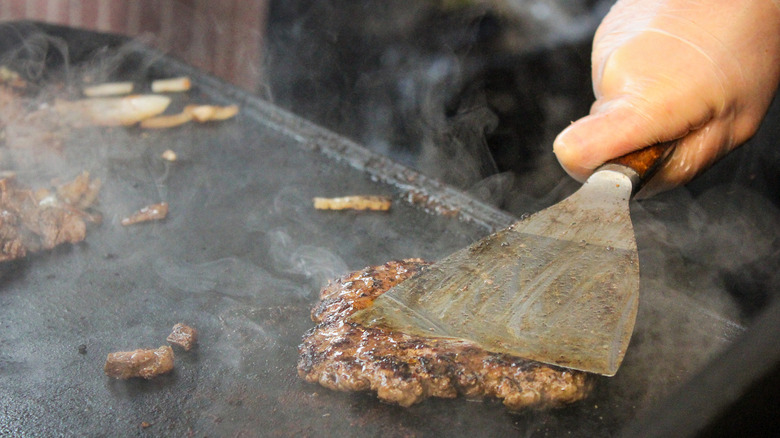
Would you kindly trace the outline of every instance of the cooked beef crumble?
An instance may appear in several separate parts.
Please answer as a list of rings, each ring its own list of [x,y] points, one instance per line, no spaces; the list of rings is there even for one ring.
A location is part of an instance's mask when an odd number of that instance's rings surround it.
[[[178,323],[173,326],[171,334],[167,336],[167,341],[182,348],[186,351],[189,351],[197,342],[198,333],[196,329],[192,327],[179,323]]]
[[[95,200],[99,186],[99,181],[90,181],[88,173],[83,173],[70,183],[60,186],[58,190],[64,198],[44,190],[35,191],[19,186],[13,175],[0,175],[0,262],[12,260],[24,257],[29,253],[51,249],[63,243],[75,243],[84,240],[88,222],[98,222],[100,217],[87,213],[84,209]]]
[[[174,354],[171,346],[162,346],[157,349],[139,349],[131,351],[116,352],[108,354],[104,368],[104,371],[107,376],[119,379],[126,379],[138,377],[149,379],[172,371],[174,367]]]

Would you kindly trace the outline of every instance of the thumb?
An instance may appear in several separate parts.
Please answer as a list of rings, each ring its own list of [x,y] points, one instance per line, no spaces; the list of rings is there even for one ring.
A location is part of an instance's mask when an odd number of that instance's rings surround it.
[[[634,151],[659,143],[684,137],[690,132],[707,123],[708,119],[705,107],[697,105],[676,105],[664,99],[648,99],[635,96],[623,95],[612,100],[599,100],[594,104],[590,114],[571,124],[558,135],[553,144],[553,151],[566,172],[579,181],[585,181],[596,168],[608,161]]]
[[[604,102],[597,101],[589,115],[573,123],[559,134],[553,143],[553,150],[559,162],[572,177],[582,182],[598,167],[607,161],[654,144],[682,137],[688,133],[692,126],[685,123],[685,119],[676,119],[664,113],[664,105],[630,97],[623,97]]]

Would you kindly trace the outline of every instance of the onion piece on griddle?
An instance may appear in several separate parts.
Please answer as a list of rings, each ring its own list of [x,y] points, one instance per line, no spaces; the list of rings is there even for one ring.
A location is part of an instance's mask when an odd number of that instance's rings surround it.
[[[201,123],[212,121],[217,121],[226,120],[235,116],[238,112],[238,106],[236,105],[223,106],[209,105],[189,105],[184,108],[184,112],[191,114],[194,120]]]
[[[57,101],[55,106],[63,116],[70,119],[77,126],[93,125],[106,126],[129,126],[163,113],[171,101],[170,97],[152,94],[147,95],[134,95],[117,98],[91,98],[74,101]]]
[[[188,91],[191,87],[191,82],[190,78],[185,76],[186,77],[180,77],[154,80],[151,84],[151,89],[154,93],[179,92]]]
[[[88,97],[100,97],[126,95],[129,94],[133,91],[134,86],[133,82],[114,82],[98,84],[86,87],[83,90],[84,95]]]
[[[162,115],[145,119],[140,122],[140,127],[148,129],[162,129],[175,127],[187,123],[193,119],[192,115],[186,112],[182,112],[176,114],[166,115]]]

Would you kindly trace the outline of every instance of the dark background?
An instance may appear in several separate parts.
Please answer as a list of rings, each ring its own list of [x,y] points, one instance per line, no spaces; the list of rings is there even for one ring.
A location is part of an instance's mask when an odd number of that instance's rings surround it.
[[[268,87],[260,93],[282,106],[384,154],[471,193],[518,216],[556,203],[579,186],[564,174],[550,149],[555,135],[570,122],[586,114],[593,99],[590,78],[590,52],[592,32],[612,2],[594,1],[548,2],[558,8],[553,16],[508,13],[506,9],[462,2],[460,7],[444,7],[445,2],[333,2],[272,2],[269,11],[265,69]],[[702,267],[730,294],[748,324],[774,301],[780,284],[776,269],[780,264],[780,241],[777,234],[780,178],[780,106],[776,99],[759,132],[751,141],[683,188],[644,201],[636,208],[659,222],[654,225],[637,224],[639,244],[677,255],[683,263]],[[777,430],[778,372],[776,364],[748,388],[740,400],[716,419],[711,418],[703,435],[728,436],[739,431],[753,435]],[[682,401],[678,409],[666,409],[663,425],[684,424],[694,408]],[[777,347],[771,347],[766,356],[776,355]],[[680,281],[696,281],[682,274]]]

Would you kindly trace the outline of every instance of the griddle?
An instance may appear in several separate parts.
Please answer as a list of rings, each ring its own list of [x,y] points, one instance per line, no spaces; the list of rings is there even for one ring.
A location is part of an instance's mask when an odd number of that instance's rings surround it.
[[[509,413],[497,401],[429,400],[406,409],[381,403],[372,394],[334,392],[302,381],[296,374],[297,348],[303,333],[313,326],[308,314],[325,282],[352,270],[398,258],[417,257],[435,260],[512,222],[515,217],[397,163],[150,48],[123,37],[37,23],[4,23],[0,28],[2,62],[22,70],[37,83],[76,87],[86,74],[101,80],[131,80],[142,85],[156,78],[190,75],[195,89],[174,99],[174,107],[196,102],[241,105],[241,115],[228,122],[148,132],[135,128],[83,129],[68,137],[56,165],[49,161],[19,174],[19,178],[34,183],[86,170],[103,180],[99,208],[105,217],[102,225],[91,228],[85,242],[0,265],[0,436],[613,436],[684,385],[695,372],[707,372],[707,362],[743,334],[744,328],[733,319],[728,308],[689,305],[679,293],[663,290],[662,272],[643,279],[643,301],[634,340],[620,373],[614,378],[597,378],[595,391],[588,400],[559,410]],[[177,351],[175,372],[150,380],[113,380],[102,373],[108,352],[163,346],[172,326],[181,321],[200,331],[199,346],[189,352]],[[394,199],[391,212],[325,212],[312,209],[311,197],[356,194],[384,194]],[[170,216],[162,221],[122,228],[120,218],[145,204],[168,201]],[[684,358],[657,336],[658,317],[687,334]],[[662,270],[663,259],[649,256],[643,262],[650,273]],[[171,164],[158,158],[166,148],[176,150],[179,160]]]

